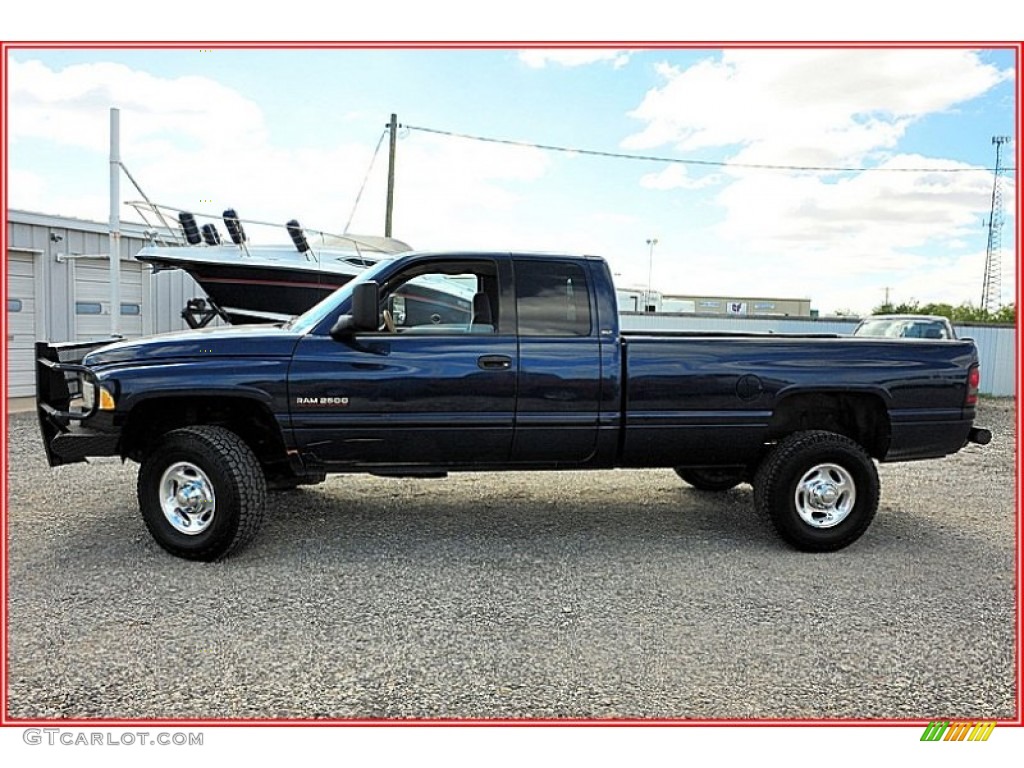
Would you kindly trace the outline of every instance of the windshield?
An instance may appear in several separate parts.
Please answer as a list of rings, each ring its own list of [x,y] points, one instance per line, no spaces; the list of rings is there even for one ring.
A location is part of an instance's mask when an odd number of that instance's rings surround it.
[[[361,273],[301,315],[294,318],[285,325],[286,329],[303,334],[307,334],[311,332],[326,319],[336,313],[341,306],[350,299],[354,286],[367,281],[375,279],[379,273],[389,266],[392,259],[382,259],[378,263]]]
[[[859,336],[889,338],[923,338],[928,339],[949,338],[949,335],[943,323],[939,321],[921,320],[907,318],[899,319],[886,318],[888,319],[866,320],[855,330],[854,335]]]

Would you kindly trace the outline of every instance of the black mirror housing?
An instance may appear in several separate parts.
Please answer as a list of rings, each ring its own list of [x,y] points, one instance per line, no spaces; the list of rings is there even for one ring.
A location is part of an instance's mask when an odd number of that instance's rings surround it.
[[[368,281],[353,287],[352,305],[351,313],[339,317],[330,330],[331,337],[337,339],[346,338],[358,332],[378,331],[380,324],[379,287],[376,281]]]
[[[355,332],[353,316],[349,314],[345,314],[340,316],[330,329],[329,333],[332,338],[336,340],[341,340],[350,336]]]
[[[352,309],[353,324],[356,331],[376,331],[380,328],[379,284],[375,281],[368,281],[359,284],[353,288]]]

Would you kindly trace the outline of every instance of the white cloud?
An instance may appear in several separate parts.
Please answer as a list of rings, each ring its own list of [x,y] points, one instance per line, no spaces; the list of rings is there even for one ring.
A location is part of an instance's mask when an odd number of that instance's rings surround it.
[[[518,190],[543,177],[548,171],[552,156],[535,148],[460,141],[414,132],[399,144],[398,152],[395,212],[396,230],[416,247],[436,249],[465,248],[523,247],[525,237],[521,207],[528,199]],[[363,197],[384,200],[382,177],[377,190],[368,189]]]
[[[968,242],[984,244],[984,231],[979,224],[989,207],[993,175],[982,169],[960,173],[920,172],[885,172],[863,173],[831,182],[812,176],[782,175],[774,173],[748,174],[733,183],[718,196],[727,213],[717,233],[738,252],[775,265],[788,284],[805,286],[826,307],[849,306],[864,310],[881,302],[870,298],[860,286],[916,286],[921,301],[978,302],[983,266],[978,266],[971,278],[956,253]],[[956,167],[956,163],[913,156],[898,156],[883,164],[882,168]],[[1012,262],[1003,273],[1012,279]],[[761,279],[779,284],[779,280],[767,275]],[[1012,254],[1012,235],[1006,241]]]
[[[328,149],[274,144],[259,104],[209,78],[164,78],[116,64],[75,65],[57,71],[34,61],[12,66],[10,78],[11,171],[9,188],[12,206],[104,221],[108,211],[106,173],[110,105],[121,108],[122,160],[155,202],[213,214],[233,206],[243,218],[283,222],[295,216],[304,225],[338,233],[344,228],[377,141],[338,143]],[[523,199],[516,189],[545,175],[552,156],[532,148],[483,144],[412,134],[399,143],[394,234],[418,247],[436,248],[494,244],[494,238],[522,239],[522,216],[515,214]],[[70,152],[80,176],[89,175],[77,194],[66,190],[70,170],[61,178],[25,167],[26,144],[43,140]],[[351,227],[352,232],[381,233],[384,219],[386,153],[380,154]],[[248,228],[255,242],[288,241],[283,229]],[[122,200],[139,199],[128,181],[123,179]],[[135,213],[125,210],[122,219],[137,220]]]
[[[980,95],[1011,75],[983,62],[975,52],[963,50],[727,50],[719,60],[705,59],[686,69],[661,64],[656,69],[664,83],[648,92],[631,116],[645,123],[645,127],[622,142],[629,149],[647,149],[672,144],[682,152],[711,147],[735,147],[739,151],[731,159],[736,162],[829,165],[857,165],[871,152],[893,148],[913,120],[927,114],[947,110],[961,102]]]
[[[568,67],[576,67],[601,62],[610,62],[614,69],[620,69],[628,63],[630,56],[629,51],[621,50],[576,48],[569,49],[528,49],[520,51],[518,55],[521,62],[532,68],[543,68],[550,64],[556,64]]]
[[[38,205],[42,202],[46,186],[46,179],[39,174],[27,170],[11,168],[8,174],[8,183],[11,189],[17,189],[22,200],[21,207],[32,209],[38,209]]]
[[[722,192],[718,198],[728,213],[720,228],[720,235],[766,250],[786,249],[820,253],[841,241],[844,253],[855,253],[858,262],[881,266],[901,258],[903,250],[962,237],[977,226],[977,212],[988,207],[993,175],[963,164],[901,154],[880,165],[878,171],[861,173],[830,182],[817,176],[754,172],[743,175]],[[897,169],[923,169],[931,167],[962,168],[963,172],[934,172]]]
[[[669,260],[662,278],[667,282],[700,277],[711,291],[733,293],[736,275],[774,296],[812,294],[816,306],[826,310],[847,306],[864,311],[881,302],[881,289],[918,286],[921,301],[978,301],[984,258],[962,252],[985,244],[978,222],[988,214],[993,175],[952,160],[899,152],[908,126],[930,114],[950,111],[1014,75],[1011,71],[998,71],[970,50],[726,50],[720,60],[706,59],[686,68],[658,65],[662,84],[648,92],[631,115],[647,125],[622,143],[632,150],[669,145],[684,153],[716,148],[732,163],[872,167],[923,170],[825,174],[727,168],[724,177],[730,181],[714,199],[725,215],[715,232],[722,246],[685,256],[680,263],[714,265],[713,271],[673,270]],[[667,171],[643,178],[642,186],[656,189],[686,188],[687,176]],[[1004,232],[1004,286],[1013,281],[1012,229],[1009,217]],[[945,173],[927,169],[959,167],[965,172]],[[1013,191],[1007,183],[1007,212],[1012,210]]]
[[[266,131],[261,110],[254,102],[206,77],[188,76],[170,79],[162,78],[119,64],[105,62],[75,65],[56,71],[37,61],[20,62],[11,58],[9,73],[9,126],[11,142],[26,138],[49,139],[61,144],[105,152],[109,144],[109,107],[118,107],[134,119],[122,121],[122,140],[138,156],[159,156],[170,146],[190,142],[203,148],[220,147],[255,147],[266,141]]]
[[[647,174],[641,177],[640,184],[644,188],[660,190],[681,189],[700,189],[720,183],[722,177],[717,174],[710,174],[697,178],[690,176],[685,166],[680,164],[670,164],[660,172]]]

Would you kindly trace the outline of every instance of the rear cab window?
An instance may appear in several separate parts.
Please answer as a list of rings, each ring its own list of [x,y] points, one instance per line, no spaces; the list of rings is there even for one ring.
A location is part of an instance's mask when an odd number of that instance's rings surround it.
[[[590,292],[585,271],[580,264],[564,261],[518,259],[514,262],[519,335],[524,336],[549,336],[572,337],[589,336],[592,331],[592,316],[590,304]]]

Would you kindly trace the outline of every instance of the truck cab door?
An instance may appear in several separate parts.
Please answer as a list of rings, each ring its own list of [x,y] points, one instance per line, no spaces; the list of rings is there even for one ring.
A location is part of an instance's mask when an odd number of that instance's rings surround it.
[[[511,267],[509,261],[471,256],[416,260],[381,285],[382,328],[375,332],[361,332],[343,341],[311,334],[300,342],[290,371],[289,388],[293,429],[300,450],[322,462],[328,468],[371,468],[375,465],[483,466],[508,463],[512,445],[518,358],[513,309],[501,292],[504,283],[511,292]]]
[[[519,350],[519,389],[512,454],[514,462],[581,464],[594,456],[597,444],[602,362],[597,319],[587,272],[579,261],[554,259],[549,256],[531,258],[525,256],[514,258]]]

